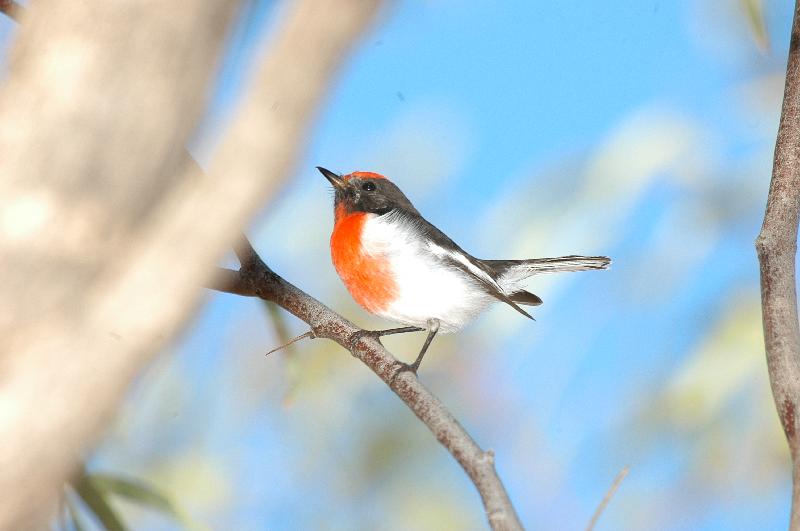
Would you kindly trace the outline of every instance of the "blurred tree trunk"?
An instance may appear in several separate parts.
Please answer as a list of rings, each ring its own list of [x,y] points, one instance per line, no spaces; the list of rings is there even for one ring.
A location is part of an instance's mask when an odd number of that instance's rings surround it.
[[[132,0],[122,3],[102,1],[37,0],[23,14],[0,99],[0,341],[0,529],[35,529],[46,525],[63,483],[114,411],[131,379],[180,327],[199,299],[200,289],[220,255],[292,167],[313,114],[345,52],[376,12],[378,0],[344,2],[294,1],[206,176],[198,170],[183,148],[203,113],[210,83],[238,4],[227,0]]]
[[[800,399],[800,327],[798,323],[795,270],[800,202],[800,0],[795,5],[782,110],[775,151],[773,171],[763,226],[756,241],[761,273],[762,311],[767,363],[775,404],[790,448],[793,470],[793,489],[790,530],[800,530],[800,432],[797,425],[797,416]]]

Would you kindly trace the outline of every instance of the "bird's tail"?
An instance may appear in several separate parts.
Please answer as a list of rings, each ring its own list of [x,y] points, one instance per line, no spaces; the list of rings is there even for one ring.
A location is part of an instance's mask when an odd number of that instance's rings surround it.
[[[542,258],[523,260],[483,260],[483,262],[494,270],[503,283],[515,283],[533,275],[549,273],[568,272],[591,270],[600,270],[607,269],[611,262],[610,258],[602,256],[585,256],[571,255],[562,257],[550,258]]]

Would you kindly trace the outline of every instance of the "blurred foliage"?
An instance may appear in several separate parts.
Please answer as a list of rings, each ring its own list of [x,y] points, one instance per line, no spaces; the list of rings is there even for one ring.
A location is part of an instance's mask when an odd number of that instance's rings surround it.
[[[542,276],[530,287],[545,300],[533,325],[498,307],[463,333],[438,337],[420,375],[480,443],[496,449],[497,463],[524,520],[539,529],[583,528],[617,472],[628,463],[632,470],[599,521],[598,529],[708,529],[769,528],[787,510],[787,450],[772,403],[764,365],[755,256],[752,245],[762,215],[783,80],[785,51],[777,48],[776,1],[693,0],[687,3],[685,30],[710,67],[724,72],[712,98],[725,110],[720,118],[672,97],[624,103],[615,120],[592,140],[503,172],[488,167],[480,180],[459,180],[483,133],[454,106],[417,102],[408,90],[396,117],[363,133],[342,158],[410,180],[404,188],[422,211],[468,249],[485,257],[608,253],[616,260],[610,273]],[[326,339],[304,340],[265,358],[264,353],[308,328],[274,305],[215,293],[179,345],[156,361],[135,385],[114,428],[90,464],[92,469],[130,471],[160,489],[136,490],[140,484],[102,475],[87,483],[89,502],[68,496],[64,504],[75,529],[87,528],[84,504],[103,513],[106,507],[133,529],[169,529],[186,514],[214,529],[482,529],[485,520],[473,487],[425,428],[368,370]],[[326,245],[331,222],[330,199],[322,185],[303,174],[292,184],[256,227],[254,242],[270,250],[263,256],[275,269],[362,327],[378,329],[387,324],[358,309],[330,268]],[[409,333],[383,341],[397,356],[410,362],[424,338]],[[659,3],[641,6],[657,14]]]
[[[264,306],[267,313],[269,323],[273,326],[274,334],[280,345],[287,345],[279,351],[279,354],[283,356],[285,365],[284,369],[285,373],[286,388],[283,401],[285,405],[290,405],[294,397],[294,393],[301,378],[300,371],[301,367],[296,358],[296,350],[297,346],[294,343],[288,344],[292,339],[285,318],[283,310],[273,303],[268,301],[263,301]]]
[[[745,10],[747,20],[755,41],[758,47],[765,52],[769,49],[769,39],[764,16],[764,9],[763,0],[741,0]]]
[[[723,415],[725,406],[734,402],[735,395],[748,388],[751,382],[759,380],[764,384],[764,378],[753,378],[763,370],[763,358],[759,355],[763,345],[763,337],[760,324],[760,306],[756,297],[750,297],[731,301],[727,312],[702,341],[695,351],[674,374],[665,391],[664,399],[670,421],[687,429],[694,429],[711,424],[715,419]],[[758,393],[768,397],[770,393]]]
[[[97,484],[94,478],[82,471],[80,475],[73,485],[74,489],[79,498],[83,501],[90,512],[97,518],[103,529],[110,531],[123,531],[127,528],[110,504],[107,498],[107,492],[102,486]]]
[[[153,486],[138,480],[110,474],[90,474],[82,469],[75,479],[66,487],[63,499],[64,506],[60,512],[59,528],[64,531],[71,529],[78,531],[89,529],[81,515],[82,511],[76,503],[75,496],[82,504],[85,509],[97,522],[102,530],[109,531],[124,531],[130,528],[112,504],[111,498],[116,497],[128,500],[140,507],[147,508],[171,518],[180,524],[182,529],[189,531],[199,531],[205,529],[194,522],[167,496],[159,491]]]

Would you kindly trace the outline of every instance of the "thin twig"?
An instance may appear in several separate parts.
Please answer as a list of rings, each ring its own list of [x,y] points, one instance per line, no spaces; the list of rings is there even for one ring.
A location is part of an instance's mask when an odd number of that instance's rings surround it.
[[[619,487],[622,482],[628,474],[630,470],[630,467],[626,465],[617,475],[612,484],[607,491],[604,497],[596,509],[589,523],[586,528],[586,531],[592,531],[596,525],[600,517]]]
[[[4,14],[13,20],[19,22],[20,16],[24,9],[20,4],[13,0],[0,0],[0,13]]]
[[[772,175],[764,220],[756,245],[760,264],[763,326],[767,363],[774,400],[788,443],[792,460],[793,488],[790,529],[800,531],[800,440],[796,424],[796,416],[800,394],[800,328],[798,324],[795,271],[795,264],[800,206],[800,0],[795,5],[781,117],[776,143]]]
[[[273,353],[281,350],[303,339],[308,338],[315,339],[314,331],[310,330],[302,334],[293,338],[287,342],[279,346],[272,349],[265,354],[266,357]]]
[[[310,325],[315,337],[331,339],[346,349],[366,365],[390,387],[431,431],[437,439],[450,453],[467,473],[480,494],[489,524],[493,530],[511,531],[523,529],[515,510],[495,469],[493,452],[482,450],[443,404],[428,389],[423,386],[411,371],[403,370],[404,365],[383,347],[381,343],[320,302],[285,280],[273,271],[253,252],[244,254],[255,258],[250,264],[240,270],[239,285],[210,284],[209,288],[241,295],[251,293],[258,297],[275,303]],[[353,338],[362,336],[360,341],[351,342]]]
[[[293,394],[297,388],[300,376],[299,369],[295,356],[296,352],[292,345],[288,345],[284,351],[284,369],[285,388],[283,394],[283,405],[289,405]],[[281,342],[286,343],[290,336],[286,319],[286,315],[282,308],[271,302],[261,300],[262,304],[267,314],[268,320],[274,330],[275,335]]]

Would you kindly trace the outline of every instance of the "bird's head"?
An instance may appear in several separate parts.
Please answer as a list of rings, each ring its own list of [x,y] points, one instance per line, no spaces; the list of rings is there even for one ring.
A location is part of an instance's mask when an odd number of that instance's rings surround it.
[[[334,187],[335,197],[334,206],[337,218],[355,213],[370,213],[378,215],[382,215],[396,209],[400,209],[416,213],[416,210],[408,199],[398,187],[387,178],[377,173],[359,171],[344,175],[340,175],[321,167],[316,167]]]

